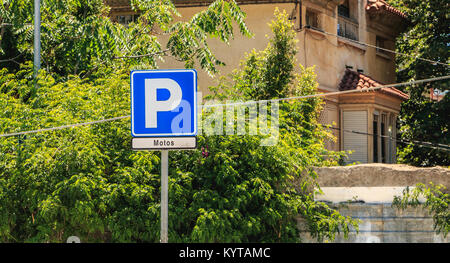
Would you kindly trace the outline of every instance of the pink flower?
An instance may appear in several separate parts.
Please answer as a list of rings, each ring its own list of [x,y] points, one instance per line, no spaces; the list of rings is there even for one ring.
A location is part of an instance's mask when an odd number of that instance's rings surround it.
[[[208,150],[208,146],[206,144],[206,149],[203,147],[201,148],[202,152],[202,156],[205,158],[209,156],[209,152],[206,150]]]

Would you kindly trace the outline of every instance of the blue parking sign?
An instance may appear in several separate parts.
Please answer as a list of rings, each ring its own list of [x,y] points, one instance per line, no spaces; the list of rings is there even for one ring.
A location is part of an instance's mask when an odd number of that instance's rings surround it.
[[[133,137],[162,137],[185,136],[195,136],[197,133],[197,72],[192,69],[186,69],[184,70],[140,70],[132,71],[130,76],[131,92],[131,132]]]

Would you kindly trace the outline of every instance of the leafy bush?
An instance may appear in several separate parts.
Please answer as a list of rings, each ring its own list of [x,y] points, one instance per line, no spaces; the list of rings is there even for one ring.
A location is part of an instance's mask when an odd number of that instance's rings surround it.
[[[395,196],[393,201],[392,206],[403,210],[409,207],[417,207],[421,206],[427,209],[429,214],[432,215],[434,225],[434,229],[437,234],[442,234],[445,238],[448,234],[450,230],[450,211],[449,207],[450,203],[450,195],[444,191],[448,190],[442,185],[435,185],[431,183],[427,186],[419,182],[412,190],[408,186],[403,192],[401,196]],[[423,202],[422,199],[426,199]]]

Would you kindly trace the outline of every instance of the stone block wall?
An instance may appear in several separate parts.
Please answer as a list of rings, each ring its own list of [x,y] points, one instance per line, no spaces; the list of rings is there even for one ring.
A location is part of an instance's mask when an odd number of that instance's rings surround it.
[[[436,234],[433,228],[433,219],[424,208],[409,208],[405,210],[401,210],[391,207],[391,204],[348,203],[333,206],[337,208],[342,215],[351,217],[360,220],[359,229],[359,234],[353,228],[346,240],[343,234],[339,234],[333,242],[338,243],[449,243],[449,236],[445,237],[441,234]],[[318,241],[313,239],[306,230],[303,220],[299,219],[298,224],[301,231],[300,235],[303,242],[310,243],[314,243]],[[323,242],[330,242],[330,240],[326,240]]]
[[[446,237],[441,234],[436,234],[432,217],[424,207],[409,208],[402,210],[392,207],[393,196],[400,196],[406,187],[413,187],[418,183],[427,184],[431,182],[444,185],[449,191],[450,185],[450,169],[442,167],[424,168],[417,168],[404,165],[382,164],[364,164],[362,165],[316,168],[318,179],[322,194],[316,195],[316,200],[327,202],[332,207],[338,210],[342,215],[351,217],[360,220],[359,233],[353,228],[347,240],[341,233],[333,242],[340,243],[450,243],[450,234]],[[299,218],[298,225],[302,242],[318,242],[307,233],[303,219]],[[331,242],[329,239],[323,242]]]

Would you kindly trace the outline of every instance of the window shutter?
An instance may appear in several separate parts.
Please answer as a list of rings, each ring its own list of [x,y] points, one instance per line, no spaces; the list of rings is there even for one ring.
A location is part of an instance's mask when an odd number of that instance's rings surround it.
[[[347,163],[359,162],[364,163],[368,163],[368,152],[367,125],[367,111],[343,111],[343,147],[345,151],[351,150],[354,152],[348,156]],[[358,132],[365,133],[367,134],[359,134],[347,131],[353,131]]]

